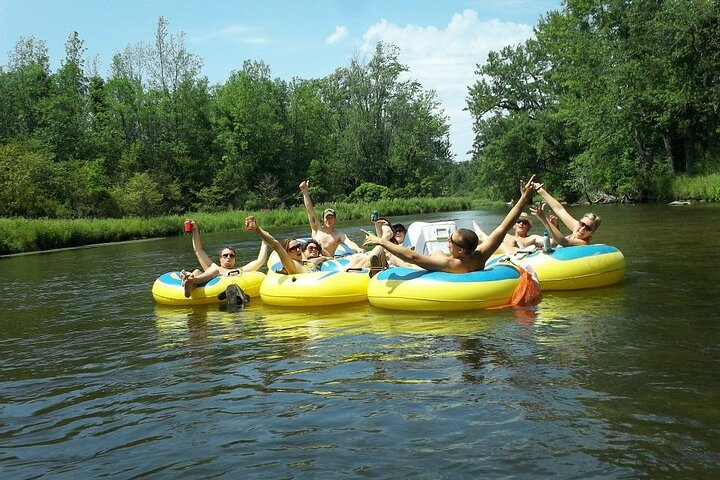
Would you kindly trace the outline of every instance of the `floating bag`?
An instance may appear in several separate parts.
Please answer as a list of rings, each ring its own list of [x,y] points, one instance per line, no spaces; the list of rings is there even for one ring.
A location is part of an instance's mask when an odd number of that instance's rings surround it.
[[[520,277],[518,285],[514,291],[509,305],[519,307],[537,305],[542,299],[542,295],[538,278],[531,266],[523,267],[516,265],[520,273]]]

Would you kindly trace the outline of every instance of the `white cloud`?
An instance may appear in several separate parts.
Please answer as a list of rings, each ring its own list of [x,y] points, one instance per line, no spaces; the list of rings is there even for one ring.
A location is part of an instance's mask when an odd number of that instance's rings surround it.
[[[378,41],[395,44],[401,49],[400,62],[409,66],[409,76],[416,79],[427,89],[435,89],[449,119],[451,148],[458,161],[470,158],[466,153],[473,145],[472,119],[469,113],[462,110],[466,105],[467,90],[477,79],[475,73],[476,65],[484,63],[489,52],[499,50],[505,46],[521,43],[533,35],[533,26],[494,19],[480,21],[475,10],[468,9],[459,14],[455,14],[445,28],[439,29],[433,26],[407,25],[403,27],[388,22],[384,19],[368,28],[363,37],[362,53],[369,54],[373,52]]]
[[[348,36],[348,30],[346,26],[336,26],[334,33],[329,36],[326,40],[326,45],[332,45],[342,40]]]
[[[218,41],[230,41],[238,44],[263,45],[270,43],[267,38],[259,34],[257,28],[237,24],[228,26],[202,35],[197,35],[192,38],[193,43],[202,43]]]

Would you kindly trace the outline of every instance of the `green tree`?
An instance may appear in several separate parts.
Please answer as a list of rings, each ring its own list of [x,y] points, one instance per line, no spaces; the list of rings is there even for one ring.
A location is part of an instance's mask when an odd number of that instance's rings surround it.
[[[73,32],[68,38],[65,48],[66,56],[58,72],[52,77],[53,83],[51,94],[38,102],[42,115],[39,127],[34,131],[37,138],[51,146],[57,160],[62,161],[84,158],[90,154],[88,142],[89,124],[88,81],[83,71],[85,47],[77,32]]]
[[[332,121],[335,131],[332,138],[336,162],[330,163],[341,166],[341,178],[347,183],[343,191],[350,192],[364,181],[385,185],[402,195],[433,195],[441,193],[444,175],[451,163],[449,148],[447,119],[439,108],[434,92],[423,90],[420,84],[412,80],[402,80],[408,69],[398,61],[399,48],[379,42],[370,61],[365,64],[354,58],[348,67],[338,69],[324,80],[326,92],[323,96],[333,114]]]
[[[269,66],[261,62],[246,61],[241,71],[234,71],[226,83],[218,87],[214,93],[211,114],[216,150],[221,160],[213,182],[220,189],[223,205],[241,207],[248,198],[256,197],[259,179],[266,173],[277,179],[295,178],[292,182],[297,182],[297,175],[304,174],[288,162],[291,138],[288,132],[287,109],[287,88],[285,84],[271,79]]]
[[[49,96],[52,89],[51,74],[49,66],[49,59],[46,45],[44,41],[37,41],[33,37],[25,38],[21,37],[9,55],[8,70],[4,71],[0,66],[0,141],[7,141],[11,139],[27,139],[36,129],[40,123],[41,115],[39,108],[40,103]]]

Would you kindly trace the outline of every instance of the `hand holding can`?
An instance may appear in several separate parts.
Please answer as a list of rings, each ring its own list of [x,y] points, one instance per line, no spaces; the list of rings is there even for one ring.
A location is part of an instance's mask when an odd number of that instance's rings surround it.
[[[193,230],[193,224],[192,220],[188,219],[187,218],[184,222],[184,231],[187,233],[191,233]]]

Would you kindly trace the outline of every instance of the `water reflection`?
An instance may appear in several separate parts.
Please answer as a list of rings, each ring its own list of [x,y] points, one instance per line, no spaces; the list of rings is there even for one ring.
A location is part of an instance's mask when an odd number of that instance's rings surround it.
[[[216,307],[165,307],[154,305],[149,289],[157,275],[195,261],[186,237],[0,260],[0,293],[5,311],[0,320],[0,442],[0,469],[8,478],[61,477],[179,477],[334,478],[347,475],[424,477],[483,478],[493,476],[635,478],[716,478],[720,461],[720,376],[720,308],[714,274],[720,267],[717,236],[695,235],[717,219],[717,210],[671,210],[666,208],[601,206],[597,210],[604,219],[598,239],[620,247],[629,262],[625,282],[612,287],[578,292],[546,292],[542,303],[534,308],[460,312],[400,312],[377,309],[365,304],[304,310],[268,307],[257,298],[242,312],[229,313]],[[204,236],[208,248],[229,243],[240,247],[240,261],[251,259],[257,250],[256,238],[234,232]],[[462,224],[479,215],[483,224],[496,224],[506,211],[452,213]],[[648,244],[647,231],[664,240],[662,249]]]

